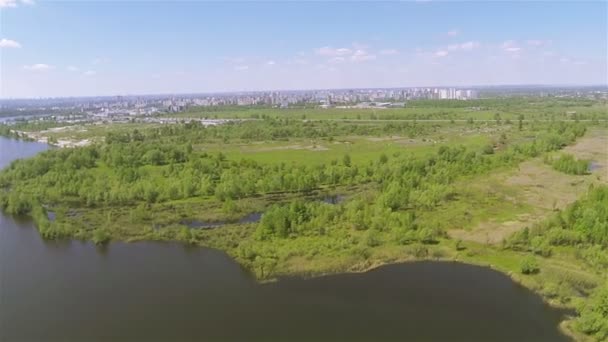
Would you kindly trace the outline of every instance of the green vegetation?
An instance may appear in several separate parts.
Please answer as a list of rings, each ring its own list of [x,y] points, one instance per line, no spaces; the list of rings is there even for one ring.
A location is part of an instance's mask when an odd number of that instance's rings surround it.
[[[520,268],[522,274],[535,274],[539,272],[540,270],[539,266],[536,260],[533,256],[526,256],[521,262]]]
[[[570,251],[576,260],[603,277],[605,283],[606,271],[608,267],[608,186],[602,186],[591,189],[586,196],[549,220],[533,227],[514,234],[507,243],[508,248],[515,250],[523,250],[549,258],[553,249]],[[575,327],[580,331],[592,335],[599,341],[605,340],[608,336],[608,294],[606,284],[585,283],[578,280],[571,280],[552,284],[554,294],[565,291],[564,286],[574,287],[576,291],[591,294],[589,300],[581,303],[578,308],[580,316],[576,319]],[[530,273],[531,266],[522,264],[522,273]]]
[[[245,119],[285,118],[315,120],[355,120],[359,121],[390,120],[469,120],[486,120],[495,121],[498,117],[503,123],[508,120],[514,121],[524,117],[528,120],[608,120],[607,104],[601,101],[581,99],[521,97],[519,98],[498,98],[463,101],[453,100],[422,100],[408,101],[406,108],[374,109],[346,108],[333,108],[323,109],[310,106],[296,106],[285,109],[277,109],[260,106],[193,107],[182,113],[173,114],[173,116],[188,118],[196,117],[212,119],[230,118]]]
[[[387,229],[392,226],[402,226],[403,218],[418,210],[431,210],[443,201],[450,200],[452,190],[450,186],[458,177],[483,173],[496,168],[515,164],[523,159],[536,156],[540,153],[559,149],[584,133],[584,128],[578,125],[548,124],[545,131],[540,131],[535,141],[504,146],[500,153],[490,154],[484,146],[480,151],[475,140],[467,146],[433,148],[420,155],[409,153],[395,153],[390,157],[382,155],[376,160],[360,160],[345,153],[341,159],[315,165],[287,164],[263,164],[250,159],[230,160],[222,152],[212,153],[193,148],[193,144],[214,137],[244,135],[249,139],[262,139],[265,135],[278,140],[288,136],[333,136],[335,131],[350,135],[352,131],[363,134],[381,129],[390,132],[405,130],[415,135],[430,129],[416,125],[399,125],[385,124],[378,127],[364,128],[348,125],[326,126],[327,132],[321,131],[325,124],[299,123],[279,125],[275,120],[258,122],[207,128],[194,124],[158,128],[121,134],[107,134],[104,144],[75,149],[51,150],[29,160],[16,161],[0,174],[0,187],[6,190],[0,195],[0,204],[10,212],[23,215],[40,203],[53,206],[99,208],[117,207],[136,208],[142,204],[164,203],[183,200],[204,199],[211,203],[239,200],[272,194],[293,193],[307,193],[329,187],[374,185],[367,198],[360,199],[357,211],[366,210],[368,216],[388,221],[375,223]],[[353,217],[349,220],[339,212],[331,214],[367,228],[373,223],[371,218]],[[230,216],[239,207],[222,205]],[[386,211],[395,213],[391,216],[374,214]],[[429,227],[433,235],[438,235],[435,228]]]
[[[559,158],[552,161],[551,164],[554,169],[558,171],[563,172],[567,174],[578,175],[583,175],[588,173],[589,165],[589,161],[585,160],[578,160],[573,156],[569,154],[562,154]]]
[[[576,198],[547,210],[553,217],[508,232],[515,233],[503,243],[455,237],[449,231],[457,229],[472,231],[482,224],[507,222],[521,215],[540,215],[549,203],[540,209],[520,199],[531,191],[524,181],[521,186],[498,182],[492,175],[517,172],[522,165],[533,161],[559,177],[586,179],[588,162],[558,151],[573,143],[599,122],[575,122],[603,116],[605,104],[582,100],[501,99],[458,102],[412,101],[407,108],[379,110],[295,108],[287,110],[263,108],[216,108],[194,109],[179,116],[255,118],[216,126],[185,122],[171,125],[132,123],[52,131],[47,137],[89,139],[96,143],[85,147],[51,150],[26,160],[18,160],[0,172],[0,208],[13,215],[32,215],[43,238],[76,238],[103,244],[113,240],[171,240],[224,250],[261,280],[288,274],[320,274],[345,271],[361,271],[385,263],[425,258],[458,260],[495,267],[542,294],[551,302],[579,309],[580,314],[572,328],[600,339],[605,335],[605,293],[601,291],[608,266],[608,191],[605,186],[594,186],[585,197],[570,205]],[[193,228],[198,223],[217,226],[211,229]],[[336,195],[341,199],[330,203],[323,198]],[[577,185],[567,178],[567,192]],[[46,209],[54,211],[55,220],[49,220]],[[262,213],[259,222],[249,218],[258,213]],[[595,178],[580,186],[582,192]],[[564,174],[553,172],[543,161]],[[421,119],[438,119],[442,122],[426,122]],[[0,126],[0,133],[14,134]]]
[[[579,309],[580,318],[577,320],[576,327],[581,331],[589,335],[594,335],[598,341],[602,341],[608,339],[608,284],[606,284],[601,288],[600,288],[593,293],[588,301],[583,304]]]

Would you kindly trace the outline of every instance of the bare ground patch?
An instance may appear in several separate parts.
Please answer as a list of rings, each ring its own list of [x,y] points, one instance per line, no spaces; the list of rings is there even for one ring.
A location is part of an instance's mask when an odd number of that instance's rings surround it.
[[[390,141],[395,140],[399,140],[404,138],[400,136],[387,136],[385,137],[367,137],[366,140],[374,142]]]
[[[302,150],[319,151],[323,151],[330,150],[326,147],[321,145],[288,145],[284,146],[264,147],[260,148],[252,149],[248,152],[266,152],[270,151],[289,150]]]

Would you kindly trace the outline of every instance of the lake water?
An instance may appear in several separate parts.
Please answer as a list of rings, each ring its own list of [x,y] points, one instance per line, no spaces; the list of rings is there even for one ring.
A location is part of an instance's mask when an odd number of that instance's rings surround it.
[[[78,241],[43,241],[29,220],[17,220],[0,214],[0,341],[226,341],[534,341],[568,341],[556,328],[564,313],[544,305],[538,296],[511,281],[507,276],[486,268],[455,263],[423,262],[385,266],[363,274],[341,274],[310,279],[287,278],[265,285],[257,284],[249,274],[222,252],[167,243],[112,243],[102,248]],[[46,149],[45,145],[10,140],[0,137],[0,168],[16,158],[29,156]]]

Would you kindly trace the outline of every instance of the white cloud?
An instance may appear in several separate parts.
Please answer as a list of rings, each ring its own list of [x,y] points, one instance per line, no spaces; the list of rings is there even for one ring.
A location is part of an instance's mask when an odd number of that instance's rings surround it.
[[[17,7],[17,1],[15,0],[0,0],[0,8],[12,8]]]
[[[399,51],[395,49],[384,49],[379,51],[379,54],[384,55],[394,55],[399,54]]]
[[[98,73],[96,71],[92,70],[88,70],[84,72],[83,75],[86,76],[94,76]]]
[[[0,8],[14,8],[18,6],[19,2],[18,0],[0,0]],[[33,5],[36,3],[32,0],[20,0],[20,3],[26,5]]]
[[[338,64],[344,62],[345,60],[345,58],[340,56],[336,56],[338,57],[334,57],[328,60],[328,63],[334,64]]]
[[[0,48],[21,48],[21,44],[16,41],[4,38],[0,40]]]
[[[349,48],[334,48],[326,46],[321,48],[315,49],[315,54],[320,56],[331,57],[327,62],[333,64],[341,63],[346,61],[347,59],[353,62],[363,62],[373,60],[375,60],[377,56],[374,54],[370,54],[367,49],[367,46],[360,44],[354,43],[352,46],[359,47],[354,50]],[[385,52],[391,53],[396,52],[396,50],[386,50]]]
[[[327,47],[322,47],[314,50],[317,55],[326,56],[340,56],[349,55],[353,53],[352,49],[346,48],[334,48],[326,46]]]
[[[375,60],[376,59],[376,55],[370,54],[365,50],[360,49],[355,51],[355,53],[351,56],[351,60],[354,62],[362,62],[366,61]]]
[[[448,31],[446,34],[451,37],[454,37],[460,34],[460,31],[456,29],[455,29]]]
[[[270,60],[266,62],[266,66],[267,65],[271,66],[276,64],[277,63],[273,60]]]
[[[239,66],[235,66],[234,69],[236,71],[245,71],[249,69],[249,66],[245,65],[237,65]]]
[[[41,64],[26,65],[23,67],[25,70],[36,71],[47,71],[55,68],[54,67],[54,66],[49,65],[40,63]]]
[[[570,59],[566,57],[562,57],[561,59],[560,57],[560,62],[565,63],[571,62],[570,61]]]
[[[585,61],[577,61],[572,64],[576,65],[585,65],[588,63]]]
[[[458,51],[456,50],[469,51],[475,49],[481,46],[480,42],[474,41],[469,41],[464,43],[458,44],[451,44],[447,46],[447,50],[450,51]]]
[[[479,42],[473,41],[467,41],[469,42],[462,43],[460,46],[461,49],[467,51],[475,49],[479,47],[480,47],[481,44]]]
[[[435,52],[434,56],[439,57],[444,57],[448,55],[448,52],[444,50],[440,50],[436,52]]]
[[[512,53],[516,53],[522,50],[522,48],[518,46],[517,42],[513,40],[506,40],[501,46],[501,48],[506,52]]]
[[[79,68],[74,66],[69,66],[68,65],[67,70],[73,72],[79,71]]]

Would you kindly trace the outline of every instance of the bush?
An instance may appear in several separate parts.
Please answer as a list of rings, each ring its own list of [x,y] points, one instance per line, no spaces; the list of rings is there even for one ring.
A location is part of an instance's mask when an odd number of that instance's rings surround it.
[[[104,230],[100,228],[94,231],[93,235],[92,240],[96,245],[100,245],[108,243],[110,240],[110,235]]]
[[[429,252],[427,247],[421,244],[413,244],[406,249],[407,254],[408,254],[417,258],[424,258],[428,257]]]
[[[567,174],[578,175],[583,175],[588,173],[589,161],[585,160],[578,160],[574,158],[574,156],[567,154],[562,154],[559,159],[552,161],[552,167],[556,170]]]
[[[538,273],[540,270],[539,266],[535,258],[531,256],[527,256],[521,261],[520,268],[520,272],[523,274],[529,275]]]

